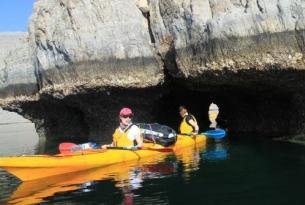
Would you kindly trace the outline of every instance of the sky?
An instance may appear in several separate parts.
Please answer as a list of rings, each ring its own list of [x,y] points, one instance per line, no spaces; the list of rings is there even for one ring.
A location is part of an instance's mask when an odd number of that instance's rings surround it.
[[[0,32],[5,32],[14,31],[12,32],[21,31],[27,31],[28,23],[29,18],[32,12],[33,2],[34,4],[35,0],[0,0]]]

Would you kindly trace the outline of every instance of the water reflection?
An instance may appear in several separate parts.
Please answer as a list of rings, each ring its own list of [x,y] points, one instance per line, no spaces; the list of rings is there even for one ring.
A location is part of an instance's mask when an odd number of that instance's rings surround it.
[[[41,203],[49,200],[47,199],[58,193],[77,191],[84,193],[94,192],[97,184],[102,181],[108,180],[114,182],[115,188],[121,191],[123,196],[123,203],[129,205],[133,204],[134,198],[134,191],[142,187],[142,182],[146,179],[150,179],[161,176],[165,177],[167,175],[175,172],[175,165],[164,161],[167,155],[159,155],[159,156],[132,162],[118,164],[80,172],[41,179],[22,183],[10,197],[7,201],[8,204],[24,205]]]
[[[226,160],[228,157],[228,145],[227,141],[223,140],[219,141],[216,141],[212,143],[209,143],[205,152],[203,152],[203,159],[206,160],[213,161]]]
[[[206,148],[206,142],[201,143],[197,144],[193,147],[187,147],[182,149],[175,152],[177,160],[178,160],[182,163],[183,169],[182,171],[184,179],[187,181],[190,179],[191,173],[199,169],[200,160],[201,158],[200,153],[204,151]]]

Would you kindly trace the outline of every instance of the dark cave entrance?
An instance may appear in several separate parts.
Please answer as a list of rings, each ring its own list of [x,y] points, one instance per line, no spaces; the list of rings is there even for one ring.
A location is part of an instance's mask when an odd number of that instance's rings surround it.
[[[297,121],[297,113],[294,113],[294,109],[291,101],[293,94],[285,91],[275,90],[272,88],[260,88],[257,86],[251,88],[229,87],[231,86],[210,87],[206,86],[204,91],[195,91],[178,85],[174,85],[169,93],[160,100],[159,111],[157,117],[157,121],[161,123],[170,125],[177,130],[181,119],[178,113],[178,108],[180,104],[185,105],[188,109],[196,118],[200,127],[200,132],[209,129],[208,111],[210,103],[215,103],[220,107],[220,112],[217,121],[220,128],[227,129],[232,136],[259,137],[266,137],[271,138],[290,134],[295,128],[291,128],[291,121]]]
[[[188,107],[189,111],[196,117],[200,127],[200,131],[204,131],[209,128],[208,109],[211,102],[216,103],[220,109],[220,113],[217,120],[219,127],[228,130],[230,136],[235,137],[254,137],[267,138],[278,137],[296,134],[303,131],[303,115],[304,117],[303,95],[285,91],[271,87],[267,88],[263,86],[244,87],[222,86],[204,86],[203,90],[201,85],[199,90],[190,89],[180,84],[173,84],[156,88],[136,89],[119,89],[109,88],[95,91],[91,90],[83,94],[72,95],[61,99],[56,99],[52,96],[45,96],[39,101],[34,103],[30,102],[22,105],[23,114],[27,115],[34,122],[39,133],[44,135],[48,139],[59,141],[70,140],[81,142],[89,141],[105,142],[111,140],[112,133],[118,125],[118,112],[121,107],[128,106],[134,110],[135,115],[134,122],[144,122],[151,123],[156,122],[167,125],[177,130],[181,120],[178,111],[178,107],[182,104]]]

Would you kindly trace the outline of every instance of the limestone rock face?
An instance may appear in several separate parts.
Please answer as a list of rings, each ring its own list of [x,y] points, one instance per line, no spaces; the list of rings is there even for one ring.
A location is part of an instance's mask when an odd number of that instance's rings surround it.
[[[250,70],[265,71],[275,67],[279,70],[286,70],[292,68],[302,71],[305,67],[304,54],[305,1],[300,0],[125,0],[37,0],[34,7],[29,26],[29,47],[24,33],[22,39],[14,42],[14,46],[17,53],[8,58],[9,50],[3,49],[1,56],[6,59],[1,65],[2,79],[23,79],[19,83],[29,83],[31,88],[28,92],[11,91],[16,93],[27,94],[35,90],[31,84],[37,84],[39,90],[48,89],[68,90],[72,87],[83,86],[87,88],[102,86],[141,88],[154,86],[164,81],[163,65],[174,78],[194,79],[209,84],[215,81],[216,74],[218,83],[226,84],[234,82],[238,85],[240,79],[248,79],[262,74]],[[10,63],[14,68],[25,71],[17,76],[7,72],[7,67]],[[2,82],[2,87],[9,87],[17,83],[7,80]],[[247,76],[235,75],[240,71],[245,71]],[[275,75],[274,80],[287,76],[284,72],[282,76]],[[5,41],[0,44],[9,44],[10,40]],[[23,64],[15,63],[16,59]],[[257,82],[263,79],[258,77]],[[264,79],[269,82],[269,77]]]
[[[153,86],[163,81],[163,70],[156,59],[149,35],[147,21],[143,16],[141,11],[136,5],[135,0],[47,0],[49,1],[38,0],[35,4],[29,27],[30,43],[34,49],[34,61],[36,69],[40,72],[39,84],[43,87],[50,85],[64,85],[62,86],[90,84],[94,86],[141,87]]]
[[[64,132],[62,136],[71,134],[77,136],[81,133],[85,136],[97,130],[96,135],[107,122],[99,123],[114,116],[119,108],[128,104],[140,107],[144,116],[153,116],[161,105],[164,93],[177,93],[168,97],[170,103],[165,105],[165,110],[186,100],[190,100],[190,104],[195,104],[201,98],[200,107],[203,110],[202,101],[208,105],[216,97],[222,102],[230,127],[238,132],[263,133],[267,136],[274,136],[283,133],[287,135],[305,133],[304,117],[305,63],[304,59],[305,47],[305,0],[37,0],[30,21],[28,38],[26,34],[0,34],[0,105],[4,108],[21,113],[33,121],[41,132],[49,132],[60,136],[59,130]],[[174,101],[182,93],[200,92],[203,98],[186,96]],[[37,91],[37,95],[19,99],[3,100],[6,96],[29,95]],[[117,121],[110,121],[109,127],[117,126]],[[166,85],[159,90],[159,84],[167,80]],[[66,127],[67,122],[72,125],[70,130]],[[151,93],[146,92],[152,88]]]
[[[31,55],[28,42],[28,37],[27,33],[0,33],[0,96],[1,98],[23,94],[24,95],[30,95],[35,92],[37,92],[36,78],[34,68],[32,64]]]
[[[304,56],[305,1],[301,0],[150,0],[150,8],[151,26],[156,42],[156,46],[159,52],[167,64],[173,76],[186,78],[191,77],[202,77],[204,72],[212,70],[216,72],[224,68],[230,69],[236,71],[242,69],[254,68],[260,70],[272,65],[276,65],[283,68],[292,67],[301,69],[305,69]]]
[[[148,0],[134,0],[136,5],[144,14],[149,12],[149,4]]]

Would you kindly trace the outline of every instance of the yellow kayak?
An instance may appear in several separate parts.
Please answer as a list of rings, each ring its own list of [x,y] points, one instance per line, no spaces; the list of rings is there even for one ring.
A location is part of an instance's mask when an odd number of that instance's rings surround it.
[[[21,181],[28,181],[51,176],[68,173],[110,165],[135,160],[139,160],[146,157],[165,154],[157,150],[158,148],[162,149],[162,146],[150,143],[144,143],[144,147],[149,148],[154,148],[151,150],[125,150],[99,149],[76,152],[71,155],[64,155],[60,154],[56,155],[35,155],[12,157],[0,157],[0,167],[19,178]],[[174,152],[178,152],[185,147],[192,146],[206,141],[206,136],[202,135],[194,137],[178,135],[175,145],[168,147],[173,149]]]
[[[170,174],[176,172],[177,168],[174,163],[165,162],[166,155],[155,155],[155,156],[144,158],[140,160],[129,161],[107,166],[67,174],[57,175],[46,178],[23,182],[16,189],[7,200],[8,204],[28,205],[33,204],[43,203],[45,199],[53,196],[57,193],[80,190],[82,188],[82,184],[86,184],[94,181],[107,180],[114,180],[114,186],[118,188],[131,187],[133,186],[134,182],[139,183],[145,175],[145,178],[154,177],[158,174]],[[187,177],[191,171],[198,168],[199,164],[198,159],[200,151],[205,148],[205,143],[197,143],[196,146],[191,146],[185,147],[179,151],[174,151],[177,158],[182,164],[184,168],[183,174]]]

